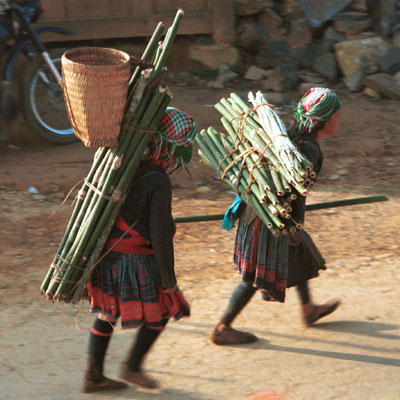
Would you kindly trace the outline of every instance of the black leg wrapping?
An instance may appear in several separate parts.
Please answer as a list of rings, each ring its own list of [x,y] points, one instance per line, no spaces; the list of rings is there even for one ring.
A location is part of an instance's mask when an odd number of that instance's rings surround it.
[[[296,289],[300,299],[302,305],[303,304],[307,304],[311,302],[311,296],[308,283],[309,282],[305,281],[296,286]]]
[[[257,290],[257,288],[252,286],[252,284],[242,281],[234,290],[230,298],[227,309],[225,311],[221,319],[221,322],[228,327],[247,304],[253,296]]]
[[[111,338],[113,333],[114,327],[110,322],[101,320],[98,317],[95,321],[90,333],[88,349],[88,355],[89,359],[88,366],[88,371],[92,371],[89,373],[96,376],[91,376],[91,380],[102,379],[104,361],[107,349]]]
[[[141,367],[144,359],[146,355],[149,351],[161,333],[163,331],[148,328],[146,325],[142,325],[139,329],[135,340],[132,346],[127,362],[128,367],[131,371],[135,371],[137,372],[141,371]],[[164,321],[164,326],[166,325],[168,321]]]

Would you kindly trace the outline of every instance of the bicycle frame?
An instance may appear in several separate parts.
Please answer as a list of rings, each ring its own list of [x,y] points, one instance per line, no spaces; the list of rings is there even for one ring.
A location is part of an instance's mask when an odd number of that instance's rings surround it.
[[[29,40],[31,39],[36,48],[36,43],[40,43],[41,46],[37,48],[40,48],[44,50],[40,53],[44,59],[51,69],[58,82],[61,78],[58,72],[51,61],[49,57],[47,52],[42,43],[38,38],[38,35],[49,32],[51,32],[68,35],[76,35],[76,33],[72,31],[66,29],[54,27],[46,27],[36,30],[32,30],[29,37],[19,37],[16,43],[7,58],[1,79],[11,81],[16,62],[20,54],[22,53],[29,58],[33,55],[28,45]],[[31,38],[32,38],[35,38],[35,44]]]

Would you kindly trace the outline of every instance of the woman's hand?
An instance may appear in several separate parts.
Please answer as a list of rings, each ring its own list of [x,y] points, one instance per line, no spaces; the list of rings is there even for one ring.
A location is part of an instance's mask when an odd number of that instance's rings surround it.
[[[163,289],[163,293],[171,295],[175,293],[177,289],[177,285],[175,285],[171,288],[165,289]]]

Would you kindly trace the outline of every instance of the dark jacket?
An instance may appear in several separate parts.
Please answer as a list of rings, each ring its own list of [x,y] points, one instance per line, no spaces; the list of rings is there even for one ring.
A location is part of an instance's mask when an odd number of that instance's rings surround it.
[[[164,289],[173,287],[176,283],[174,267],[174,260],[173,237],[176,230],[171,208],[172,196],[172,188],[170,179],[163,168],[148,164],[141,166],[133,182],[132,187],[125,201],[121,211],[122,217],[129,226],[137,221],[133,229],[150,242],[148,246],[153,248],[155,260],[160,272],[162,284]],[[121,236],[123,232],[119,229],[115,227],[111,233],[110,237],[117,238]]]

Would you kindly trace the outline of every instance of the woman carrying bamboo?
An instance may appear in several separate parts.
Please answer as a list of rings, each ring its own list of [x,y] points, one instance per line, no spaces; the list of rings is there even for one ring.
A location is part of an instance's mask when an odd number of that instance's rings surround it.
[[[103,370],[104,361],[108,345],[113,333],[116,322],[120,318],[122,329],[140,328],[126,360],[121,365],[120,378],[126,382],[147,388],[156,388],[158,383],[144,373],[142,369],[143,360],[171,317],[177,319],[190,314],[189,306],[178,287],[174,269],[173,237],[175,232],[175,226],[171,213],[172,189],[168,174],[189,163],[192,153],[192,142],[197,130],[196,122],[186,113],[171,107],[166,112],[159,125],[158,132],[150,143],[145,153],[144,158],[133,180],[131,189],[122,208],[121,213],[106,245],[106,249],[113,248],[93,273],[87,287],[91,307],[90,311],[98,314],[90,333],[88,351],[88,360],[82,390],[86,393],[91,392],[124,389],[127,385],[123,382],[104,377]]]
[[[321,305],[313,304],[307,282],[310,278],[318,276],[318,271],[325,268],[324,261],[315,245],[304,229],[291,234],[274,237],[253,211],[243,202],[231,205],[236,211],[239,221],[236,236],[234,252],[234,262],[242,276],[242,282],[234,289],[227,307],[211,335],[211,340],[218,345],[250,343],[256,341],[257,337],[251,333],[236,330],[231,327],[232,322],[248,303],[257,290],[261,289],[263,299],[284,302],[286,289],[295,285],[301,301],[303,320],[306,326],[310,326],[321,318],[333,312],[339,305],[338,300]],[[319,174],[323,161],[323,155],[318,142],[326,135],[336,135],[340,116],[340,104],[334,91],[326,88],[311,88],[300,100],[294,114],[294,122],[288,134],[303,155],[313,164],[315,173]],[[293,217],[300,222],[304,223],[305,205],[305,197],[298,194],[297,199],[291,203]]]

